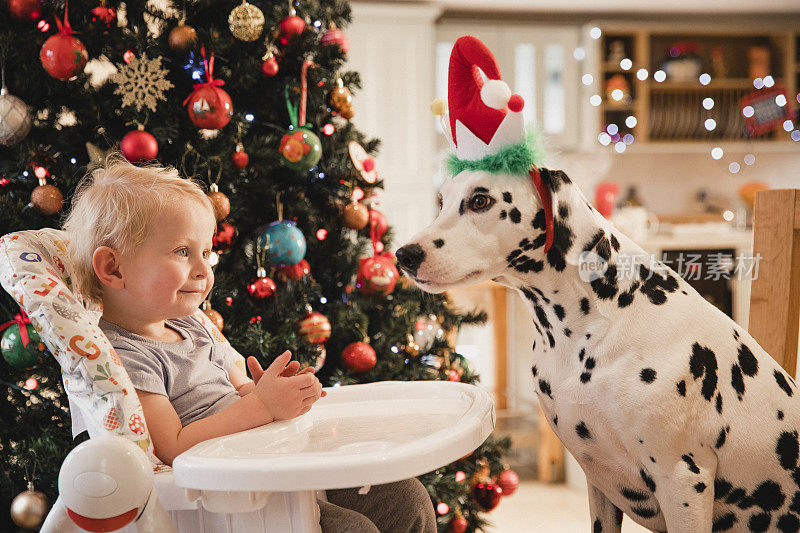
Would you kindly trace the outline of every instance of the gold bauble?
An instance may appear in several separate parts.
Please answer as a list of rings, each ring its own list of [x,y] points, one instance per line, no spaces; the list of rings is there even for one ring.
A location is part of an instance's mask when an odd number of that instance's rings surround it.
[[[345,119],[350,120],[354,115],[352,107],[352,94],[343,84],[342,80],[340,78],[337,82],[337,86],[329,93],[329,104],[332,109]]]
[[[365,227],[369,220],[369,210],[363,205],[354,201],[343,207],[342,222],[345,227],[352,229],[359,230]]]
[[[28,489],[15,497],[10,506],[10,514],[12,519],[16,525],[22,528],[33,530],[38,529],[42,524],[46,516],[50,506],[44,494],[38,491],[33,490],[33,486],[29,482]]]
[[[230,201],[225,194],[217,190],[213,190],[208,193],[208,197],[212,204],[214,209],[214,212],[217,222],[223,221],[230,213]]]
[[[258,39],[262,32],[265,20],[263,12],[257,7],[245,1],[233,9],[228,18],[228,22],[231,33],[238,39],[249,42]]]
[[[169,48],[176,52],[185,52],[194,47],[198,39],[197,33],[193,27],[184,24],[180,24],[171,30],[168,37]]]
[[[40,184],[31,192],[31,204],[42,214],[50,216],[60,211],[63,205],[63,196],[61,192],[56,186],[49,184]]]
[[[224,324],[223,318],[220,313],[209,306],[208,306],[203,309],[204,314],[212,321],[212,323],[216,326],[218,330],[222,331]]]

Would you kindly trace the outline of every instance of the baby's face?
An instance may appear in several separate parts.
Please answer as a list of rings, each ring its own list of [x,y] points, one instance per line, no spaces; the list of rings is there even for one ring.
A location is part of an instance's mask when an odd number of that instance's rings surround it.
[[[140,250],[124,262],[125,289],[133,305],[137,305],[146,314],[156,318],[175,318],[189,315],[195,312],[211,290],[214,280],[209,258],[212,248],[212,238],[216,228],[215,218],[208,208],[195,201],[174,201],[156,217]]]

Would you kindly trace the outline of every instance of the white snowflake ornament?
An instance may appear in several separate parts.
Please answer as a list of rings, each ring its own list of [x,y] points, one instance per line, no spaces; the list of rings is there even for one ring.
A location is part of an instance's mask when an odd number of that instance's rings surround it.
[[[175,86],[166,79],[167,71],[161,67],[162,56],[149,61],[144,54],[141,58],[134,57],[126,64],[119,64],[117,73],[111,75],[108,79],[118,85],[115,94],[123,95],[122,102],[122,107],[135,106],[138,112],[145,106],[155,113],[158,99],[166,101],[164,92]]]

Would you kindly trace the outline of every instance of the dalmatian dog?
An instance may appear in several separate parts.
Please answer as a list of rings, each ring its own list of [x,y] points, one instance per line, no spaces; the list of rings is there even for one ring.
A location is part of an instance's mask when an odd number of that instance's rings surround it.
[[[424,292],[439,293],[460,285],[492,280],[517,290],[529,308],[538,337],[533,346],[531,371],[535,390],[548,423],[587,475],[592,532],[620,533],[623,514],[652,531],[674,533],[800,531],[800,440],[800,395],[793,379],[769,356],[747,332],[702,297],[665,264],[644,260],[646,253],[599,214],[563,172],[539,168],[540,181],[551,197],[551,225],[547,224],[541,192],[528,176],[463,170],[439,189],[440,214],[432,223],[396,252],[400,267]],[[552,243],[545,253],[548,226],[552,231]]]

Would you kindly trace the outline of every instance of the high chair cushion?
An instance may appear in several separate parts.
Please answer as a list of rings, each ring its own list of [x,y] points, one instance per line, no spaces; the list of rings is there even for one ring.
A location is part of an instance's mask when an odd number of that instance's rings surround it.
[[[30,318],[32,324],[61,367],[64,384],[73,414],[73,429],[75,429],[77,409],[91,437],[109,434],[126,437],[138,445],[157,463],[141,405],[124,367],[111,345],[97,324],[101,313],[97,305],[84,305],[81,296],[74,291],[70,273],[70,263],[64,231],[46,228],[13,233],[0,237],[0,282]]]

